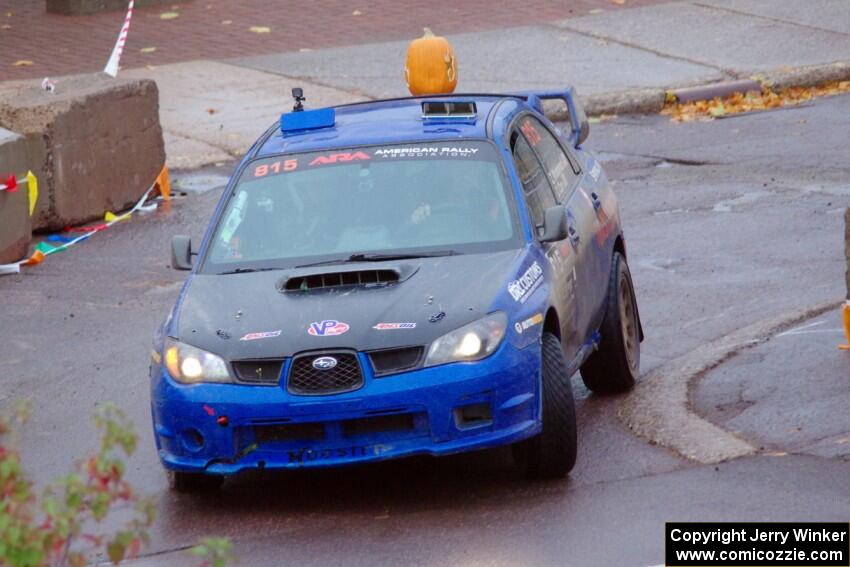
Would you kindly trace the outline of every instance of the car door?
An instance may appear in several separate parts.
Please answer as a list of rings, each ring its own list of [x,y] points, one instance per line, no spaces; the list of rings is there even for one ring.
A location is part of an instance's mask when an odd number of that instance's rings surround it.
[[[577,324],[576,313],[576,296],[575,291],[576,273],[575,266],[578,255],[572,240],[568,238],[559,242],[539,243],[548,260],[553,274],[553,301],[558,312],[562,343],[569,360],[575,356],[581,345],[581,338]],[[545,210],[557,203],[555,194],[550,180],[532,147],[532,141],[537,141],[533,134],[531,142],[521,131],[522,118],[511,131],[510,142],[515,166],[522,185],[524,198],[535,230],[535,239],[541,235]]]
[[[594,206],[579,186],[580,176],[577,162],[560,143],[554,133],[532,114],[527,114],[519,119],[519,127],[542,166],[550,182],[556,201],[566,207],[569,247],[561,246],[547,253],[552,256],[561,256],[561,264],[568,264],[573,273],[562,275],[564,286],[571,295],[571,307],[574,313],[576,340],[579,348],[597,328],[599,307],[604,300],[605,282],[598,282],[599,276],[594,262],[592,240],[596,226]],[[564,256],[573,257],[571,262],[564,262]]]

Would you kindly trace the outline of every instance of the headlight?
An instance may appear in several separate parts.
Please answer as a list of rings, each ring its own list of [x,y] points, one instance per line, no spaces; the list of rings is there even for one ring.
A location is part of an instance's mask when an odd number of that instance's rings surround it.
[[[459,361],[471,361],[483,359],[493,353],[504,338],[507,324],[507,315],[503,312],[495,312],[481,319],[450,332],[437,339],[431,344],[425,359],[424,366],[432,366]]]
[[[164,357],[166,367],[170,375],[178,382],[189,384],[204,382],[231,382],[230,374],[226,363],[220,356],[169,338],[165,340]]]

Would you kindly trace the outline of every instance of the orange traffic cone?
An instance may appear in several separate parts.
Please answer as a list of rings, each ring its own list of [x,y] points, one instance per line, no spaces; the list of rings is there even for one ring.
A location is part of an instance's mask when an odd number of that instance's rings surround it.
[[[844,350],[850,350],[850,300],[847,300],[842,307],[842,317],[844,330],[847,341],[847,344],[843,344],[838,346],[839,349]]]
[[[160,173],[156,179],[155,183],[164,201],[170,201],[170,185],[168,171],[167,167],[164,166]]]

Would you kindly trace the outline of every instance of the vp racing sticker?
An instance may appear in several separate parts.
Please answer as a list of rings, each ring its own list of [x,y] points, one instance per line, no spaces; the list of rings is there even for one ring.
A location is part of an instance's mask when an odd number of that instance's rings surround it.
[[[348,331],[350,327],[347,323],[335,320],[323,320],[316,322],[312,322],[308,329],[308,334],[315,336],[333,336],[340,335]]]
[[[506,288],[515,302],[524,303],[528,298],[539,286],[543,279],[543,270],[536,260],[518,279],[511,281]]]

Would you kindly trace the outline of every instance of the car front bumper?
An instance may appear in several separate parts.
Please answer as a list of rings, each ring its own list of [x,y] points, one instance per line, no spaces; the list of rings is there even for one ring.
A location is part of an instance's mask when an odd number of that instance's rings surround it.
[[[540,349],[534,344],[521,350],[506,342],[492,356],[478,362],[450,364],[375,378],[361,353],[365,385],[356,391],[328,396],[303,396],[289,394],[284,385],[262,386],[227,384],[182,385],[172,380],[163,366],[152,367],[152,415],[158,452],[164,466],[170,470],[228,475],[252,468],[290,468],[334,466],[420,454],[441,455],[482,449],[513,443],[540,432]]]

